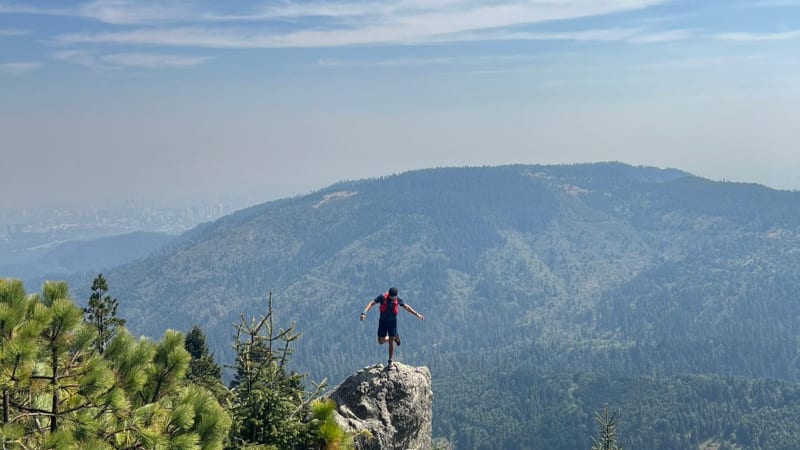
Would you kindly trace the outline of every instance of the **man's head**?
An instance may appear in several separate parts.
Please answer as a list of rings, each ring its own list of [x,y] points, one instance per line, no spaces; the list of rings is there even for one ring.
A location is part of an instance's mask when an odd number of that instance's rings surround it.
[[[398,294],[398,289],[395,287],[391,287],[388,292],[389,296],[392,297],[396,297]]]

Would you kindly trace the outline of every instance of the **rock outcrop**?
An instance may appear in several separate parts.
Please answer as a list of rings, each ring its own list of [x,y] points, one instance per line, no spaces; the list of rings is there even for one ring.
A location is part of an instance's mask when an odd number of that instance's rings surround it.
[[[334,417],[342,427],[355,436],[356,449],[393,450],[431,450],[432,414],[432,393],[430,372],[427,367],[415,367],[394,363],[392,368],[388,370],[382,365],[365,368],[345,380],[328,395],[338,405]]]

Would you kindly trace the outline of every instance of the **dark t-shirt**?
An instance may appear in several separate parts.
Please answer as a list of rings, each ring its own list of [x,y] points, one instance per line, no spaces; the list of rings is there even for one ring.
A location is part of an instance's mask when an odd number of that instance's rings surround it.
[[[380,321],[394,321],[397,319],[397,315],[393,314],[391,304],[393,298],[388,298],[387,301],[389,303],[385,311],[380,313]],[[382,294],[373,299],[373,303],[378,305],[379,308],[384,298]],[[399,310],[405,306],[403,300],[398,297],[398,313],[399,315]]]

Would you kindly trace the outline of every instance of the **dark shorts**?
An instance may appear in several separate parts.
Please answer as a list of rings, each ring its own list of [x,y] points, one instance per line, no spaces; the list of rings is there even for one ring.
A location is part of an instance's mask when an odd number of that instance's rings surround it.
[[[387,336],[393,337],[397,335],[397,319],[392,321],[379,321],[379,325],[377,333],[378,337],[383,337]]]

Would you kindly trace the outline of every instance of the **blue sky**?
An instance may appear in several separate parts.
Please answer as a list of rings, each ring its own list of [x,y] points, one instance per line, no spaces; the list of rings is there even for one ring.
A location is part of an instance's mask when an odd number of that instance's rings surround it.
[[[800,0],[523,0],[269,1],[14,1],[0,0],[0,144],[4,168],[0,183],[0,206],[97,203],[131,200],[171,201],[248,195],[254,202],[302,193],[340,180],[379,176],[424,167],[534,163],[545,164],[606,161],[679,168],[707,178],[754,182],[782,189],[800,188]]]

